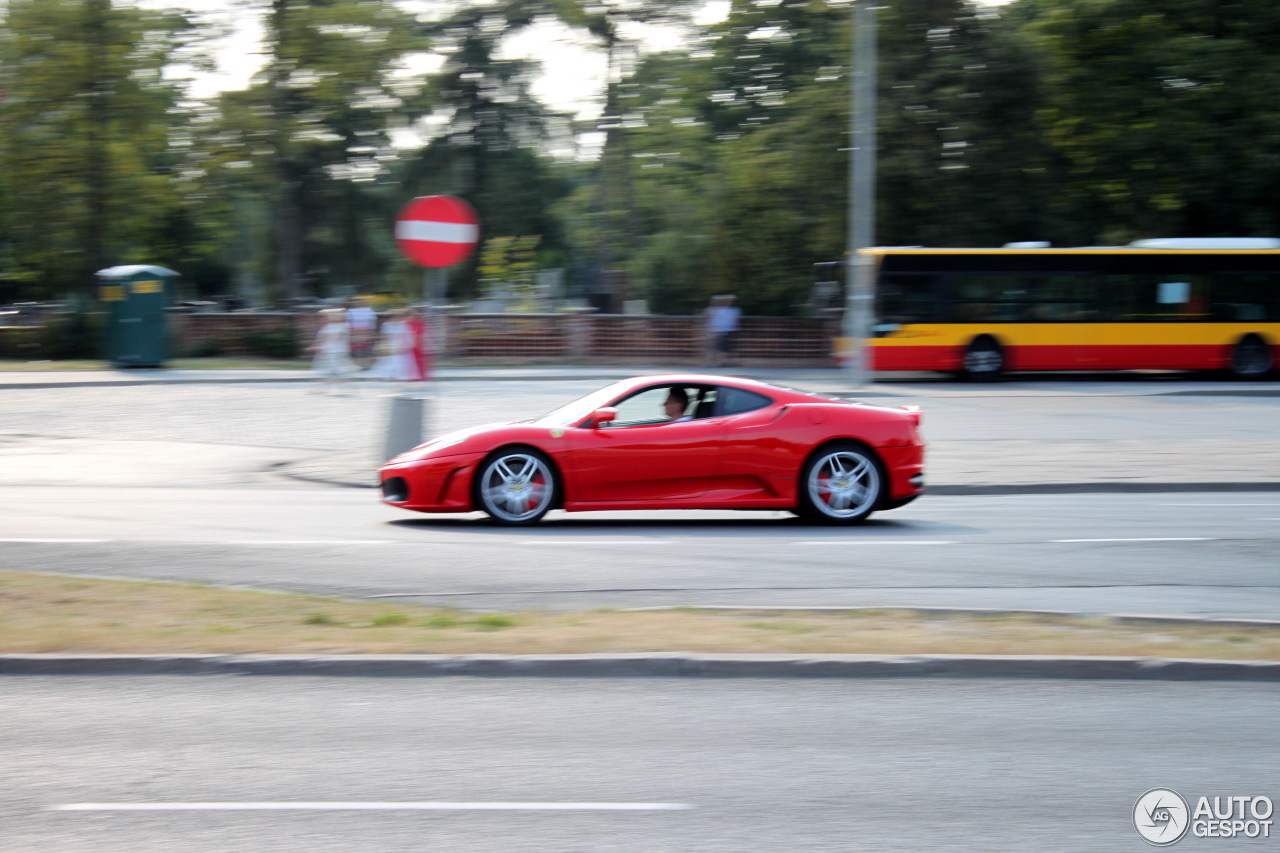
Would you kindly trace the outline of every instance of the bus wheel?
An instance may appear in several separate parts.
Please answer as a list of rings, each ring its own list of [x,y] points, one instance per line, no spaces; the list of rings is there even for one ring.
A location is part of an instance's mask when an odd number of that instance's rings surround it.
[[[965,351],[962,372],[963,377],[969,381],[983,382],[996,380],[1003,375],[1006,365],[1003,349],[995,339],[986,334],[973,340]]]
[[[1274,367],[1274,359],[1271,347],[1258,335],[1250,334],[1241,339],[1233,348],[1230,354],[1228,368],[1233,376],[1243,379],[1253,379],[1265,377]]]

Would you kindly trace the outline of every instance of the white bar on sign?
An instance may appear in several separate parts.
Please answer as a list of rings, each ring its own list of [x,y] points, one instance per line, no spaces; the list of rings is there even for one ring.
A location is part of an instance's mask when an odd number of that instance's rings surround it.
[[[478,225],[472,224],[417,220],[401,220],[396,223],[395,234],[396,239],[418,241],[463,244],[472,244],[478,241],[479,232]]]

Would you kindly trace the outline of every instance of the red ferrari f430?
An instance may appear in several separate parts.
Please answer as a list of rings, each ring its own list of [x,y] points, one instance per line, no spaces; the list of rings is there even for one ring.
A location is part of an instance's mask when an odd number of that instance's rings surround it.
[[[480,510],[504,526],[533,524],[554,508],[570,511],[684,509],[789,510],[824,523],[857,523],[875,511],[898,508],[916,498],[923,490],[923,445],[918,407],[891,408],[835,399],[746,379],[692,374],[642,377],[614,383],[534,420],[481,426],[442,435],[390,460],[380,470],[382,498],[389,505],[425,513],[463,513]]]

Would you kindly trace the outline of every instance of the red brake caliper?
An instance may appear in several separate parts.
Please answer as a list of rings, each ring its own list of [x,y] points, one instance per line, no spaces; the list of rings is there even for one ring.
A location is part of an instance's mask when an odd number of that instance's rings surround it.
[[[530,480],[529,506],[535,506],[540,502],[542,491],[545,487],[545,482],[539,472]]]
[[[832,493],[830,485],[831,478],[820,474],[818,480],[822,499],[830,506],[832,498]]]

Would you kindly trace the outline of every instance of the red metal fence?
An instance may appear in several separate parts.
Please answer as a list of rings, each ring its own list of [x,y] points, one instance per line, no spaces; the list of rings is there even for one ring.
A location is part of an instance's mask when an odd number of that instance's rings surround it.
[[[479,364],[558,361],[625,364],[629,363],[695,365],[707,361],[707,342],[703,318],[647,315],[555,314],[447,314],[434,317],[437,345],[445,357]],[[302,348],[312,341],[320,321],[315,314],[234,312],[170,315],[170,350],[174,355],[209,354],[236,355],[260,354],[264,333],[292,333]],[[825,365],[832,363],[832,339],[836,331],[828,321],[770,317],[743,317],[734,342],[734,360],[740,364]]]

